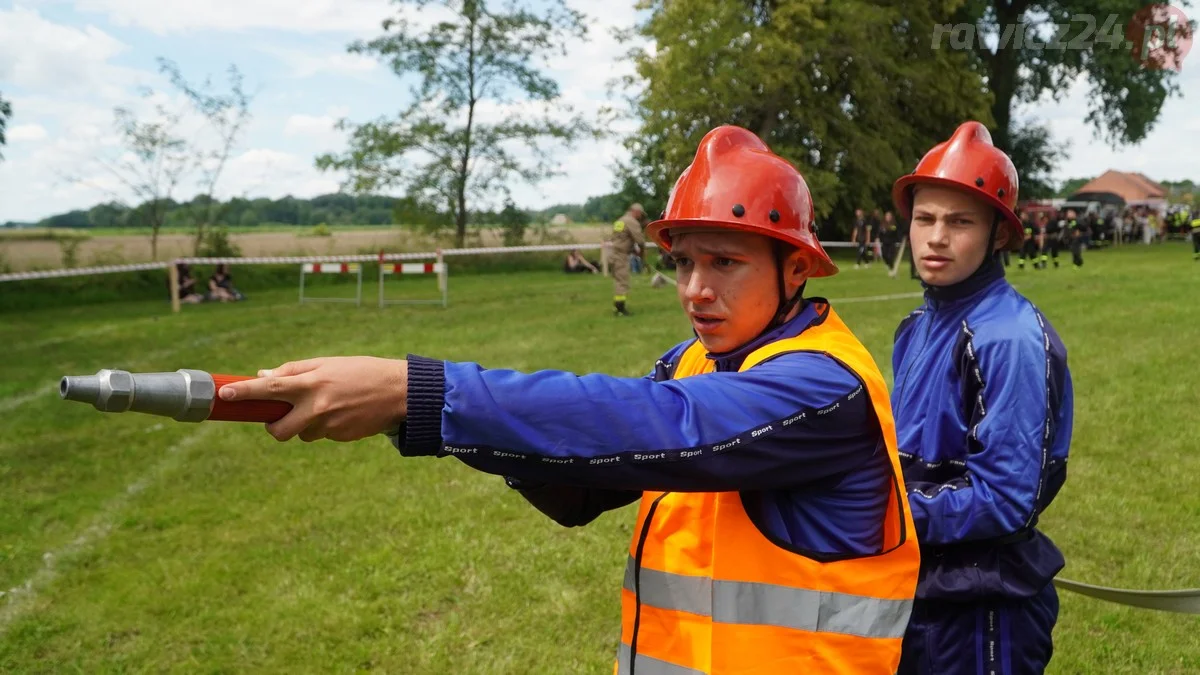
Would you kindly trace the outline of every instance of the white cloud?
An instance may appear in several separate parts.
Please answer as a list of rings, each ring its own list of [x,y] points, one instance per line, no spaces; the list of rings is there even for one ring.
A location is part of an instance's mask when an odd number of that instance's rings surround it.
[[[349,108],[345,106],[330,107],[325,115],[294,114],[287,118],[283,128],[283,134],[287,137],[301,139],[310,145],[315,145],[321,147],[331,147],[341,144],[345,137],[343,132],[334,128],[338,121],[348,116]]]
[[[220,191],[222,199],[235,196],[279,198],[288,195],[305,198],[337,191],[339,187],[339,176],[317,172],[312,157],[266,148],[256,148],[247,151],[231,160],[223,182],[225,189]]]
[[[8,141],[13,142],[26,142],[39,141],[45,139],[47,135],[46,129],[38,124],[14,125],[7,134]]]
[[[77,27],[57,24],[43,18],[36,12],[18,7],[10,11],[0,10],[0,82],[43,91],[56,90],[76,94],[98,93],[109,96],[116,95],[132,82],[134,71],[109,64],[110,59],[128,50],[129,46],[93,26]]]
[[[293,77],[302,78],[320,74],[329,74],[354,77],[362,77],[376,71],[380,66],[379,61],[372,57],[345,52],[335,52],[318,55],[306,50],[275,46],[261,45],[258,50],[282,60],[290,69]]]
[[[308,136],[328,134],[332,132],[335,121],[331,116],[316,116],[297,114],[289,117],[284,126],[284,135],[289,136]]]
[[[159,34],[199,30],[240,31],[263,29],[309,33],[338,32],[360,32],[366,29],[377,29],[383,19],[395,13],[388,0],[252,0],[211,0],[207,2],[196,2],[192,0],[75,0],[77,10],[102,14],[116,25],[140,27]]]
[[[78,11],[100,14],[116,25],[142,28],[158,34],[180,33],[199,30],[233,31],[271,30],[311,34],[380,32],[382,20],[403,14],[418,22],[433,22],[446,15],[446,9],[434,5],[418,8],[398,8],[389,0],[217,0],[198,2],[192,0],[75,0],[74,5]]]

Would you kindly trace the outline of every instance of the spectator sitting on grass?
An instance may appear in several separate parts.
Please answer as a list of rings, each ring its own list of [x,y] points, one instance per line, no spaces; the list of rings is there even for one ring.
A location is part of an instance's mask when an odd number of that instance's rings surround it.
[[[227,302],[244,300],[245,296],[236,289],[232,283],[232,277],[228,271],[228,265],[222,263],[217,265],[215,270],[208,282],[209,290],[208,295],[209,299]]]
[[[184,263],[179,263],[176,265],[178,273],[178,288],[173,289],[182,303],[193,304],[203,302],[205,298],[196,292],[195,287],[196,282],[190,271],[190,266]]]
[[[583,256],[577,248],[569,253],[564,263],[564,271],[567,273],[581,273],[589,271],[594,274],[599,273],[598,268]]]

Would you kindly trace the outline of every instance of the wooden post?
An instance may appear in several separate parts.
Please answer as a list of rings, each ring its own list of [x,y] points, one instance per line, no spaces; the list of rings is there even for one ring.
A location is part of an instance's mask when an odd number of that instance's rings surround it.
[[[609,250],[610,246],[608,242],[602,243],[601,254],[601,267],[603,276],[609,276]]]
[[[440,270],[437,274],[438,285],[441,295],[443,308],[447,307],[448,303],[448,278],[447,280],[448,271],[445,265],[442,249],[438,247],[437,252],[436,262]]]
[[[380,308],[384,307],[384,275],[385,253],[381,248],[378,254],[378,307]]]
[[[172,312],[177,314],[180,310],[179,285],[179,275],[177,266],[174,261],[171,261],[168,268],[168,272],[172,307]]]

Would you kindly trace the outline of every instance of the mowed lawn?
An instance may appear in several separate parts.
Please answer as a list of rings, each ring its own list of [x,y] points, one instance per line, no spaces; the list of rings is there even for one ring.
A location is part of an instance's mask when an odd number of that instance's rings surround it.
[[[297,305],[294,291],[244,289],[252,300],[238,305],[189,306],[173,317],[162,303],[134,303],[0,315],[0,591],[0,673],[193,672],[608,673],[619,633],[619,588],[635,509],[609,513],[585,529],[565,530],[539,515],[496,477],[473,472],[453,459],[403,459],[382,437],[353,444],[275,442],[257,424],[184,424],[145,415],[112,415],[57,399],[57,378],[109,367],[143,371],[195,368],[245,374],[292,359],[331,354],[424,355],[526,370],[552,368],[640,377],[663,351],[690,334],[670,289],[651,290],[643,277],[631,293],[632,318],[611,317],[609,280],[548,272],[451,278],[451,307],[374,307],[374,282],[365,284],[365,305]],[[1089,253],[1084,270],[1018,271],[1014,263],[1008,276],[1051,318],[1068,346],[1076,391],[1076,427],[1067,485],[1042,522],[1069,558],[1065,577],[1100,584],[1153,589],[1200,587],[1200,267],[1182,244]],[[1200,673],[1200,617],[1129,609],[1064,593],[1052,673]],[[845,265],[842,275],[810,284],[809,294],[828,296],[874,354],[890,380],[891,334],[919,298],[878,298],[920,290],[915,282]],[[394,294],[431,292],[432,279],[403,281]]]

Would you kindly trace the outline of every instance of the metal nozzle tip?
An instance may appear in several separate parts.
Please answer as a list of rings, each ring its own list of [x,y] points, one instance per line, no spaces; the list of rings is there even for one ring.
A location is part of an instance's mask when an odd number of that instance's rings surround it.
[[[88,403],[95,405],[101,397],[101,378],[97,376],[64,376],[60,381],[59,391],[61,399]]]

